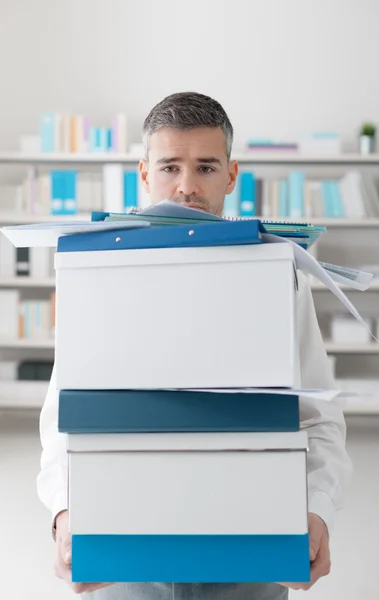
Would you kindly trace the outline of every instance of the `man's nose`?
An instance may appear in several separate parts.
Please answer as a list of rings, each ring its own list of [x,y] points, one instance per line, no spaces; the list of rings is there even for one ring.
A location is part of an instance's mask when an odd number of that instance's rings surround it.
[[[179,195],[183,195],[190,196],[198,193],[198,187],[197,183],[196,178],[193,174],[189,173],[183,173],[178,184],[178,191],[177,189]]]

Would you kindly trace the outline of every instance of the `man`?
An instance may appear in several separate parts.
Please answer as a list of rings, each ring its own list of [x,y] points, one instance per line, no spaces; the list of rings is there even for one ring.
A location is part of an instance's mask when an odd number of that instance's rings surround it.
[[[342,412],[336,404],[306,399],[301,399],[301,421],[309,436],[308,476],[311,583],[303,586],[295,583],[269,584],[174,584],[169,583],[137,584],[71,584],[71,541],[68,529],[67,496],[67,463],[65,437],[57,432],[58,397],[55,387],[54,371],[48,393],[41,415],[41,438],[43,449],[38,484],[39,497],[52,513],[54,534],[56,538],[56,574],[67,581],[76,593],[93,592],[85,596],[98,600],[169,600],[205,599],[246,600],[282,600],[288,597],[288,587],[307,589],[330,571],[329,534],[337,510],[341,507],[345,483],[351,467],[345,449],[345,424]],[[167,199],[217,215],[222,215],[225,195],[232,192],[238,172],[238,165],[231,157],[233,130],[227,115],[219,103],[209,97],[195,93],[180,93],[166,98],[152,109],[144,124],[145,159],[140,162],[140,176],[152,203]],[[299,272],[298,311],[302,386],[306,388],[334,388],[334,382],[319,330],[311,294],[306,278]]]

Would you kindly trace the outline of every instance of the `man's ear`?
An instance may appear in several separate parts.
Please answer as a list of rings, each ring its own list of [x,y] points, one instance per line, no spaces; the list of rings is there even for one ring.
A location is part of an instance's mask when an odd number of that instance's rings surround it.
[[[147,193],[150,193],[149,185],[148,172],[148,161],[144,159],[141,159],[139,165],[139,169],[141,181],[144,188]]]
[[[238,168],[238,162],[235,160],[233,160],[229,162],[229,182],[226,190],[226,194],[230,194],[234,189],[234,187],[235,187],[239,169]]]

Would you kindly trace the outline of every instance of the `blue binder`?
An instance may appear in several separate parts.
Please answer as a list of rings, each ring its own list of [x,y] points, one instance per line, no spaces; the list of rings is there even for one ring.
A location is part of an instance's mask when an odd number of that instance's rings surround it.
[[[191,225],[180,225],[160,227],[149,227],[138,229],[115,229],[93,233],[85,233],[62,236],[58,239],[57,252],[66,252],[113,250],[159,248],[221,246],[255,244],[262,243],[258,219],[248,221],[230,222],[224,221]]]
[[[60,432],[75,433],[119,433],[142,432],[205,432],[228,431],[299,431],[300,424],[298,396],[292,395],[240,393],[235,393],[158,390],[61,390],[59,397],[59,407],[58,428]]]

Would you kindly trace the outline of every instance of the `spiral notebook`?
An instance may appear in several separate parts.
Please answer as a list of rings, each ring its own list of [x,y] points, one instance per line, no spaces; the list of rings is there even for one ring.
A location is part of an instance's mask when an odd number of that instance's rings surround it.
[[[125,213],[92,212],[92,221],[119,222],[128,222],[145,221],[149,222],[152,227],[162,226],[185,225],[191,225],[216,222],[215,223],[235,221],[258,221],[261,233],[270,233],[290,240],[298,244],[307,249],[312,246],[321,235],[326,232],[326,227],[322,226],[313,226],[312,224],[304,222],[294,222],[263,220],[245,217],[221,217],[165,200],[142,210],[134,208]]]

